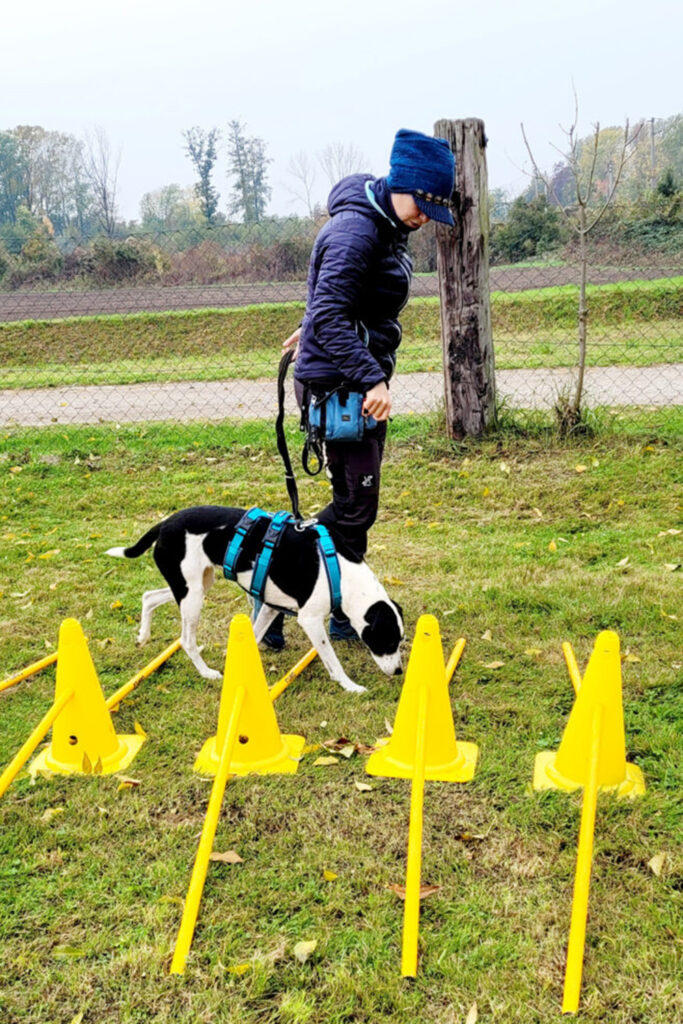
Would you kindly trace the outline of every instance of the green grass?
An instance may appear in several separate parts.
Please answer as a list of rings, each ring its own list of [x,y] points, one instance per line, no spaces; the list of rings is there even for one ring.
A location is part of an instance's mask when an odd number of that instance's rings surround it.
[[[254,379],[270,376],[279,357],[281,344],[300,320],[304,306],[300,303],[285,303],[227,309],[73,318],[0,324],[0,358],[4,360],[3,387],[42,387],[63,384],[133,383],[154,380],[189,380]],[[683,360],[681,301],[683,277],[589,288],[588,365],[645,365]],[[572,286],[492,295],[492,320],[497,367],[501,368],[574,366],[577,358],[576,322],[577,290]],[[439,299],[413,299],[402,315],[404,337],[399,356],[399,370],[405,373],[438,369],[441,361]]]
[[[626,748],[645,772],[648,794],[636,802],[599,801],[581,1013],[584,1022],[671,1024],[682,1016],[678,952],[682,881],[680,576],[681,504],[679,481],[681,423],[657,430],[651,418],[561,447],[548,433],[453,446],[442,440],[435,420],[406,418],[391,425],[379,520],[372,532],[369,561],[404,608],[409,634],[423,611],[437,615],[447,651],[461,634],[469,640],[452,688],[457,734],[481,746],[481,764],[471,785],[427,784],[422,880],[442,887],[421,906],[419,978],[412,984],[399,979],[402,905],[385,886],[404,880],[410,785],[373,778],[371,792],[359,792],[353,783],[365,780],[362,756],[317,769],[308,753],[294,777],[252,777],[228,783],[215,846],[239,851],[243,865],[211,864],[186,976],[170,979],[167,970],[210,787],[190,770],[198,748],[215,730],[220,686],[200,679],[181,652],[135,692],[114,718],[119,732],[141,722],[149,738],[127,773],[140,780],[139,788],[120,791],[113,777],[17,779],[0,803],[0,1018],[4,1024],[45,1024],[82,1018],[83,1024],[310,1022],[314,1024],[462,1022],[476,999],[480,1022],[543,1024],[558,1019],[581,799],[577,795],[528,793],[535,752],[558,744],[573,696],[559,646],[569,638],[583,667],[599,629],[615,628],[632,659],[623,664]],[[84,626],[105,693],[110,693],[177,634],[177,611],[160,608],[147,649],[133,645],[140,594],[160,579],[148,555],[130,564],[104,558],[105,548],[131,540],[171,509],[203,502],[281,507],[287,495],[268,426],[15,430],[1,436],[0,677],[53,650],[60,620],[73,614]],[[362,697],[347,696],[314,664],[276,703],[281,728],[315,742],[344,735],[371,744],[394,716],[401,681],[382,677],[362,648],[339,650],[349,674],[369,687]],[[0,762],[6,763],[50,704],[55,676],[48,670],[0,696]],[[230,616],[247,608],[241,591],[221,581],[209,595],[200,630],[208,663],[220,667]],[[308,646],[296,623],[287,624],[288,650],[263,659],[267,677],[274,681]],[[328,499],[325,482],[301,479],[302,508],[309,513]],[[318,940],[315,954],[302,966],[292,955],[299,940]],[[658,877],[647,864],[662,851],[668,855]]]

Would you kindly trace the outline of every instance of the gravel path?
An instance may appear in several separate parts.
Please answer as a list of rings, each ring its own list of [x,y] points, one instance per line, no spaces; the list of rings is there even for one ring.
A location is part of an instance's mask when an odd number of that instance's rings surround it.
[[[66,386],[51,388],[0,391],[0,425],[94,424],[108,422],[122,423],[171,420],[178,421],[273,418],[278,410],[274,378],[255,381],[181,382],[177,383],[91,386]],[[617,366],[587,369],[585,384],[586,405],[668,406],[683,403],[683,363],[644,367]],[[512,408],[551,409],[558,393],[569,391],[575,372],[566,369],[498,370],[496,377],[499,398]],[[443,395],[442,373],[398,374],[392,381],[394,413],[419,413],[439,408]],[[291,392],[287,402],[289,413],[297,411]]]

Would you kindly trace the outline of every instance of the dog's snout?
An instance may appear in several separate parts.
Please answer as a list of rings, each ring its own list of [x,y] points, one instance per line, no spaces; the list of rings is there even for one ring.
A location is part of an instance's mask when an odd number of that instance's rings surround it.
[[[398,666],[394,671],[394,675],[397,676],[402,675],[403,671],[402,667]]]

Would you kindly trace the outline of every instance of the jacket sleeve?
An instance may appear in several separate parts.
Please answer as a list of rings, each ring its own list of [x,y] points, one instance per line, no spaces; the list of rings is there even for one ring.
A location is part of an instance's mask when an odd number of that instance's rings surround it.
[[[372,268],[374,243],[371,235],[338,230],[330,234],[322,254],[313,296],[307,308],[307,317],[311,320],[316,342],[324,351],[327,357],[345,378],[369,388],[385,379],[385,373],[363,343],[356,330],[360,309],[367,305],[368,278]]]

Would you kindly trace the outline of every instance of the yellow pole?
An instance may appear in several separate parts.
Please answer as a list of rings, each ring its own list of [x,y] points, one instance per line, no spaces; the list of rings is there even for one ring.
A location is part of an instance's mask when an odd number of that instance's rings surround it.
[[[450,685],[452,677],[456,669],[463,652],[466,642],[465,638],[461,638],[457,641],[446,667],[446,682],[447,686]]]
[[[21,671],[1,682],[0,683],[0,692],[5,690],[36,673],[57,661],[57,651],[30,665]]]
[[[55,720],[66,704],[74,696],[74,690],[70,690],[62,695],[51,707],[12,760],[0,777],[0,797],[2,796],[20,770],[32,754],[51,727]]]
[[[403,977],[416,977],[417,971],[420,894],[423,817],[423,802],[425,777],[426,729],[428,694],[426,681],[421,681],[418,705],[414,771],[412,779],[406,883],[401,971]]]
[[[290,684],[310,663],[317,656],[317,652],[315,648],[311,648],[286,674],[269,689],[270,699],[274,702],[277,698]]]
[[[186,959],[190,949],[195,928],[201,899],[224,793],[228,778],[233,748],[236,740],[240,716],[246,693],[245,686],[239,686],[235,692],[235,698],[228,725],[217,771],[212,788],[203,829],[201,834],[170,971],[173,974],[182,974],[185,970]]]
[[[570,678],[574,689],[575,695],[577,695],[580,689],[582,680],[573,649],[569,642],[563,642],[562,648]]]
[[[120,702],[142,681],[150,675],[175,653],[181,647],[181,640],[177,639],[141,670],[126,683],[119,688],[106,702],[106,706],[108,710],[116,711]]]
[[[597,703],[594,710],[592,725],[591,752],[589,775],[584,791],[575,878],[574,892],[568,946],[562,1012],[566,1014],[578,1012],[582,976],[589,894],[598,788],[597,784],[603,714],[603,706]]]

